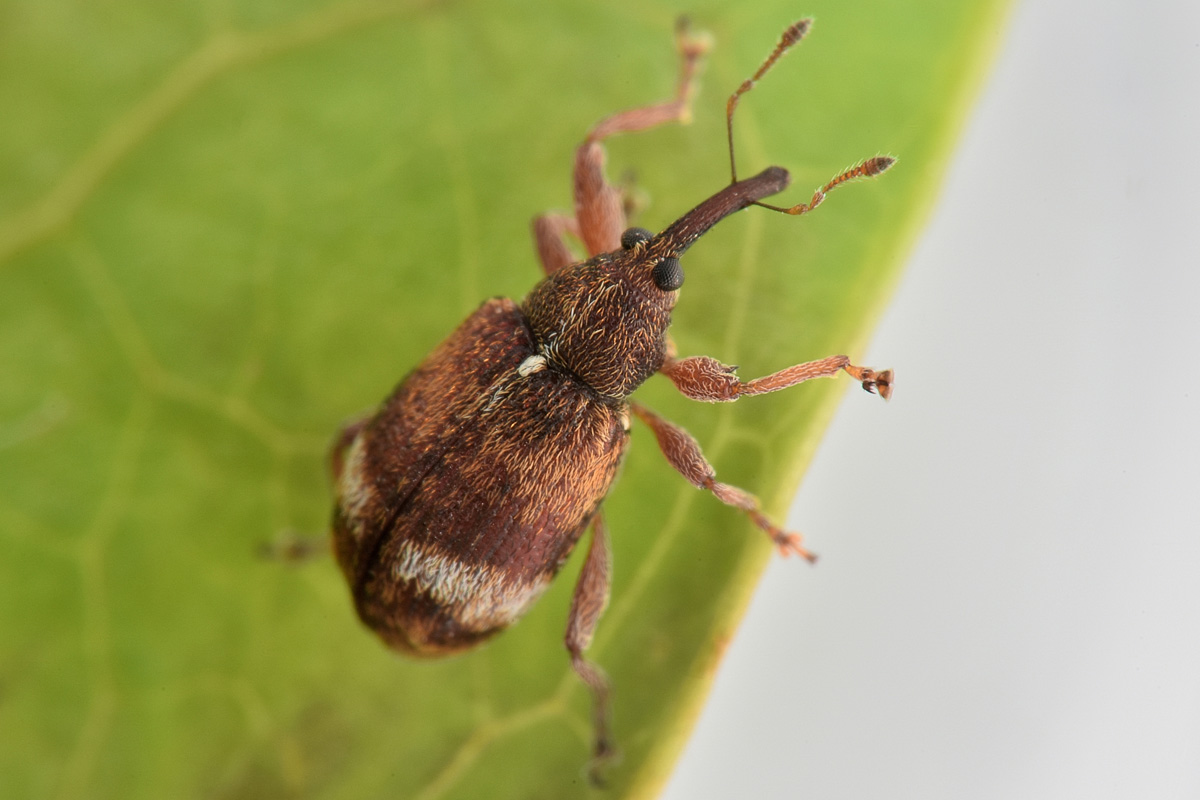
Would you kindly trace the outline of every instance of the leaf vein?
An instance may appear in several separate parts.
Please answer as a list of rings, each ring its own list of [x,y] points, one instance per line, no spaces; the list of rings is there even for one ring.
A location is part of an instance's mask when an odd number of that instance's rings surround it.
[[[221,418],[256,437],[271,451],[278,454],[309,454],[323,452],[326,445],[325,437],[290,433],[279,428],[263,416],[241,397],[220,395],[177,376],[165,369],[154,353],[99,256],[93,249],[80,246],[75,248],[75,262],[82,279],[94,298],[123,355],[143,386],[159,396],[187,404]]]
[[[367,24],[422,8],[424,2],[364,2],[328,8],[276,29],[260,32],[217,31],[177,64],[157,86],[114,121],[92,146],[44,196],[0,223],[0,266],[21,252],[45,240],[66,228],[108,175],[171,116],[209,84],[228,72],[332,37]]]
[[[134,398],[118,443],[109,472],[109,480],[90,523],[80,540],[77,558],[82,597],[84,648],[94,686],[91,700],[81,726],[81,732],[72,754],[67,760],[58,794],[60,798],[80,797],[85,792],[89,776],[107,739],[107,733],[118,704],[116,684],[112,660],[111,619],[105,575],[107,550],[118,523],[133,494],[134,477],[152,415],[152,402],[145,394],[137,393]]]

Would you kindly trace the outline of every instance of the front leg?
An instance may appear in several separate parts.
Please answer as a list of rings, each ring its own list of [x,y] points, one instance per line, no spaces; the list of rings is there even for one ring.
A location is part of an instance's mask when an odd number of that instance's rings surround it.
[[[581,237],[589,254],[595,255],[617,249],[626,221],[620,189],[608,183],[604,175],[605,152],[602,144],[604,140],[618,134],[642,131],[673,122],[687,122],[690,118],[690,107],[701,62],[711,43],[706,36],[692,34],[686,19],[680,18],[676,30],[676,46],[681,60],[676,95],[672,100],[621,111],[602,120],[594,126],[576,152],[574,178],[575,216],[579,223]]]
[[[575,153],[573,177],[574,211],[572,215],[549,213],[534,219],[533,231],[539,257],[547,275],[577,260],[567,245],[567,235],[582,241],[589,256],[616,250],[620,245],[620,238],[627,225],[626,210],[630,192],[610,183],[605,176],[604,167],[606,159],[603,142],[614,135],[637,132],[674,122],[686,122],[690,117],[690,105],[702,59],[709,46],[708,37],[693,34],[682,19],[676,29],[676,45],[680,58],[680,71],[675,97],[671,100],[621,111],[602,120],[593,127]]]
[[[579,227],[574,217],[556,213],[546,213],[535,218],[532,226],[536,249],[545,274],[550,275],[562,268],[578,261],[570,249],[566,238],[567,234],[580,238]]]
[[[878,371],[853,365],[845,355],[838,355],[793,366],[764,377],[743,383],[734,373],[737,367],[728,366],[708,356],[698,356],[682,359],[668,358],[659,371],[668,377],[687,398],[708,402],[731,402],[742,396],[767,393],[781,390],[814,378],[831,377],[843,369],[860,382],[866,391],[878,394],[886,400],[890,398],[894,379],[892,369]]]

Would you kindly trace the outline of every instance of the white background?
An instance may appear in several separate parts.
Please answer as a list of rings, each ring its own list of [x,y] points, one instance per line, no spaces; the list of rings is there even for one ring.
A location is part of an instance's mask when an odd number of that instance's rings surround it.
[[[850,390],[806,479],[790,521],[823,556],[817,568],[775,559],[720,672],[713,695],[665,795],[670,800],[713,798],[1200,798],[1200,235],[1200,4],[1033,1],[1016,7],[1001,55],[969,122],[934,217],[863,362],[897,368],[896,397],[887,405]]]

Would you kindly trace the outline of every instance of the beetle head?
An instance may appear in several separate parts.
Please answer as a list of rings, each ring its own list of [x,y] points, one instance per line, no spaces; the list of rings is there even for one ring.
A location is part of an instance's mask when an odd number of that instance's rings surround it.
[[[751,178],[731,184],[689,211],[657,235],[640,228],[630,228],[621,236],[621,249],[557,270],[536,286],[523,305],[541,353],[556,364],[572,372],[599,394],[623,400],[661,366],[666,354],[666,330],[685,275],[679,258],[695,241],[725,217],[787,187],[790,178],[783,168],[771,167]]]

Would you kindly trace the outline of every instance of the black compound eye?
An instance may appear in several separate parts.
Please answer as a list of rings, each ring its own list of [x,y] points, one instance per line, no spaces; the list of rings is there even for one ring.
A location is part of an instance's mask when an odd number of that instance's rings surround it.
[[[628,250],[632,249],[637,245],[650,240],[653,235],[649,230],[638,227],[631,227],[623,232],[621,239],[621,245],[623,249]]]
[[[674,291],[680,288],[684,281],[684,273],[678,257],[668,257],[659,262],[652,270],[652,278],[657,287],[664,291]]]

